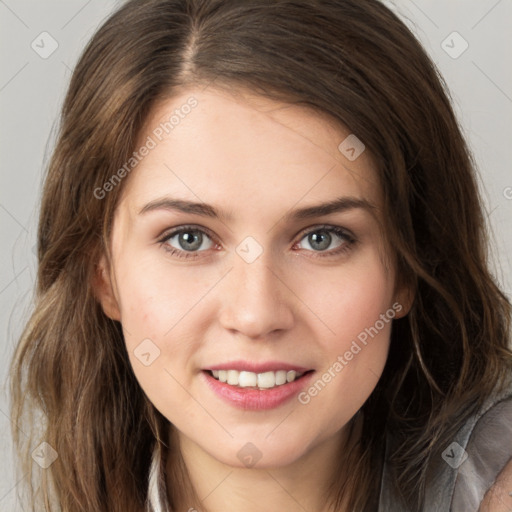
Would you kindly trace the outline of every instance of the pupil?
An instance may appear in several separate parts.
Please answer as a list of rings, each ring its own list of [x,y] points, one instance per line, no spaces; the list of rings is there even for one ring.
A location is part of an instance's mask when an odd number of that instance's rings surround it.
[[[181,233],[180,238],[180,243],[182,247],[190,250],[198,249],[201,245],[201,239],[200,234],[196,232],[191,231],[189,232]],[[197,233],[194,235],[190,233]]]
[[[310,244],[315,248],[315,244],[319,244],[318,249],[326,249],[330,244],[331,238],[330,234],[324,231],[320,231],[318,232],[310,235],[309,238]],[[320,235],[316,234],[318,233],[322,233]]]

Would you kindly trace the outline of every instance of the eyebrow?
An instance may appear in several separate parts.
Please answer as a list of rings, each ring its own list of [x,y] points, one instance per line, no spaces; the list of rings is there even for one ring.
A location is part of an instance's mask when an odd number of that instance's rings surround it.
[[[312,218],[355,209],[362,209],[371,212],[376,207],[366,199],[349,196],[345,197],[339,197],[331,201],[293,210],[285,214],[282,219],[286,222]],[[167,197],[154,200],[148,203],[139,211],[139,215],[145,214],[152,211],[159,210],[165,210],[176,211],[229,221],[234,217],[230,214],[206,203],[201,203]]]

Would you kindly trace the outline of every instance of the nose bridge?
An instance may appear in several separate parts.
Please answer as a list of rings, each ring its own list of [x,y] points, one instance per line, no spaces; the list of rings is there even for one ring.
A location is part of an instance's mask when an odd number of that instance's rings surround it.
[[[288,299],[286,288],[279,277],[279,270],[273,258],[270,250],[266,250],[253,239],[249,237],[238,246],[234,255],[232,269],[228,276],[228,281],[222,303],[221,321],[225,328],[236,330],[249,337],[261,337],[276,329],[289,329],[293,321],[293,316]]]

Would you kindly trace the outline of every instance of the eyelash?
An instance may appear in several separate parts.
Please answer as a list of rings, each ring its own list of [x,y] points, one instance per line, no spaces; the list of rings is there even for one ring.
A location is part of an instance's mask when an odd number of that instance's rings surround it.
[[[311,229],[301,232],[299,236],[299,242],[308,235],[313,233],[323,231],[333,233],[337,236],[346,241],[341,246],[333,250],[327,251],[308,251],[317,253],[314,257],[318,257],[322,258],[338,256],[351,250],[357,241],[351,234],[344,229],[337,226],[325,225],[319,225]],[[167,252],[172,256],[184,259],[191,258],[197,258],[199,253],[206,251],[195,251],[189,252],[180,250],[170,246],[166,243],[173,237],[182,233],[191,231],[198,232],[205,234],[216,243],[215,237],[206,229],[191,225],[187,225],[174,230],[164,235],[158,242],[163,248]]]

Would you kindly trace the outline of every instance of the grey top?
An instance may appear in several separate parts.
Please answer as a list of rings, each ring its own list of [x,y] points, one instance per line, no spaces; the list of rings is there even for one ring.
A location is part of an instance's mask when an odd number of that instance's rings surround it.
[[[512,378],[507,388],[501,392],[488,397],[481,409],[466,421],[451,443],[446,446],[438,460],[431,461],[430,474],[436,475],[426,489],[423,512],[477,512],[486,492],[491,488],[500,473],[512,458]],[[378,512],[410,512],[392,493],[389,478],[388,466],[384,465],[382,477]],[[389,434],[386,448],[390,447]]]
[[[442,457],[431,463],[432,474],[436,476],[426,490],[423,512],[477,512],[485,494],[492,486],[499,474],[512,458],[512,377],[509,386],[502,392],[489,397],[482,408],[466,422],[443,452]],[[164,483],[161,478],[161,455],[158,448],[153,454],[148,493],[148,512],[169,512]],[[378,508],[377,512],[409,512],[405,506],[393,495],[389,481],[388,467],[385,463],[383,468]],[[385,448],[390,446],[389,434]]]

